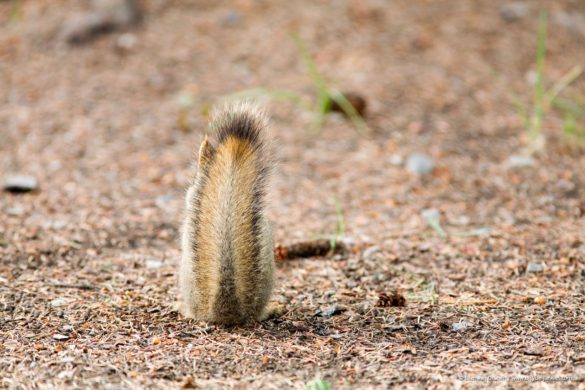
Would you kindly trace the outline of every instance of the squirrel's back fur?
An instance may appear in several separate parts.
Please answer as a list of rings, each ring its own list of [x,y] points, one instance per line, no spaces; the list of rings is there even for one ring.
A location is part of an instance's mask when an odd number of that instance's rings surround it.
[[[217,147],[212,146],[206,137],[202,143],[199,153],[199,165],[197,175],[187,191],[185,216],[182,235],[182,255],[179,271],[179,279],[183,314],[196,319],[230,325],[264,319],[266,313],[265,309],[272,290],[274,274],[274,246],[270,227],[264,212],[266,182],[272,163],[267,147],[264,132],[267,125],[264,115],[252,107],[240,104],[226,107],[215,115],[211,123],[211,130],[217,134]]]

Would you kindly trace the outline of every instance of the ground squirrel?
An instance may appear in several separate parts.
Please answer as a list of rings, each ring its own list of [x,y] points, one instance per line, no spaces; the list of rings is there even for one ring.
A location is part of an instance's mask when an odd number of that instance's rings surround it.
[[[267,308],[274,282],[274,245],[270,226],[265,215],[265,200],[266,182],[273,165],[265,135],[267,121],[263,113],[248,104],[228,105],[213,116],[210,127],[217,138],[217,146],[213,146],[206,136],[200,147],[197,173],[187,189],[185,212],[182,235],[182,254],[179,270],[179,284],[181,296],[181,312],[188,317],[220,324],[231,325],[263,320],[275,311],[274,307]]]

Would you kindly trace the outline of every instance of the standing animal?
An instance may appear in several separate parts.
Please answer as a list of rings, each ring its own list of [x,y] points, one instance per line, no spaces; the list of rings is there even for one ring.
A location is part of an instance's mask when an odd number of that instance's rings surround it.
[[[278,309],[268,306],[274,282],[274,244],[270,225],[265,214],[265,204],[267,180],[274,163],[266,139],[267,119],[263,113],[250,105],[241,103],[227,106],[214,115],[210,124],[211,132],[215,133],[217,141],[214,147],[206,136],[200,147],[197,173],[187,190],[182,235],[182,255],[179,267],[179,286],[182,299],[181,311],[185,316],[199,320],[226,325],[242,324],[265,319]]]

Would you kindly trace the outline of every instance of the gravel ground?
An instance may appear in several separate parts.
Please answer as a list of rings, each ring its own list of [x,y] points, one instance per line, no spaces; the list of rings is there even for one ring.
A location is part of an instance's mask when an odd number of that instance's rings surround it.
[[[562,111],[548,110],[543,124],[547,147],[524,166],[513,159],[528,143],[514,97],[529,105],[532,101],[539,8],[548,10],[548,47],[545,80],[547,88],[585,58],[585,8],[582,1],[416,0],[368,1],[139,1],[142,17],[104,19],[82,2],[71,0],[0,0],[0,179],[29,174],[39,182],[32,193],[0,193],[0,388],[20,389],[81,388],[303,388],[314,378],[323,378],[335,388],[482,388],[490,377],[495,388],[585,388],[585,156],[575,141],[562,136]],[[365,97],[370,136],[364,136],[339,114],[330,115],[320,129],[313,129],[309,112],[287,102],[267,102],[278,165],[269,191],[276,243],[287,244],[335,234],[338,217],[342,213],[348,250],[341,254],[280,262],[275,299],[287,307],[284,316],[251,326],[227,329],[185,320],[174,310],[182,199],[191,161],[206,129],[207,111],[229,93],[260,87],[290,90],[310,99],[313,87],[290,33],[297,32],[310,50],[320,71],[339,88]],[[582,75],[561,96],[585,104],[585,79]],[[421,155],[430,159],[432,171],[421,175],[415,173]],[[81,34],[87,20],[110,24]]]

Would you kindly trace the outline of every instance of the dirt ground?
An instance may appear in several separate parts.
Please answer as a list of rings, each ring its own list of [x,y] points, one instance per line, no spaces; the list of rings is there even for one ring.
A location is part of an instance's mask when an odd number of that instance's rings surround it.
[[[505,161],[524,147],[527,139],[512,96],[531,103],[539,8],[549,10],[546,86],[585,59],[583,21],[585,10],[583,1],[526,1],[506,14],[511,2],[494,0],[300,1],[141,1],[145,13],[141,23],[73,46],[63,41],[63,25],[86,9],[78,0],[0,0],[0,178],[19,172],[37,177],[39,190],[25,194],[0,193],[0,389],[96,388],[115,389],[196,387],[203,388],[303,388],[313,379],[322,378],[336,388],[483,388],[585,388],[585,156],[563,143],[561,113],[552,110],[545,117],[546,149],[535,156],[534,166],[510,167]],[[289,33],[297,31],[310,49],[321,72],[342,89],[360,92],[367,100],[371,137],[363,136],[339,115],[331,115],[318,133],[311,128],[310,114],[287,102],[268,103],[278,163],[269,195],[276,242],[286,244],[334,233],[337,195],[345,223],[345,239],[353,248],[346,254],[280,262],[274,299],[287,307],[283,317],[246,327],[228,329],[191,322],[174,311],[180,218],[190,163],[205,131],[207,109],[227,94],[255,87],[286,88],[310,98],[313,86]],[[417,176],[406,170],[404,162],[412,153],[425,153],[437,164],[432,174]],[[443,237],[424,221],[425,209],[436,209],[448,237]],[[384,307],[384,297],[396,290],[405,296],[406,307]],[[563,93],[585,102],[583,75]]]

